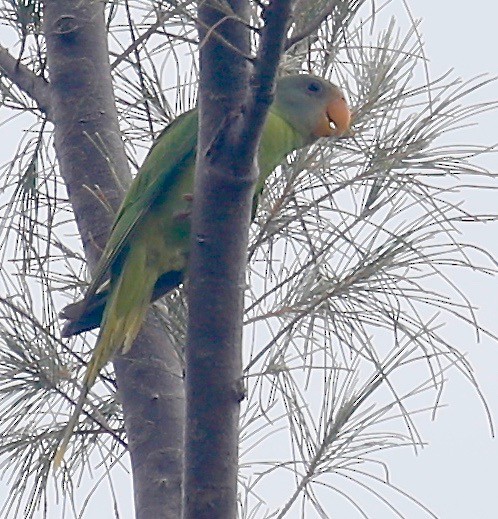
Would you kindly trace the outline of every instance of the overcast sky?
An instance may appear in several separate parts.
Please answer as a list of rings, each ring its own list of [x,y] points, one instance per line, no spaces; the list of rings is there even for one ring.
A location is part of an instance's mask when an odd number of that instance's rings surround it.
[[[452,372],[444,396],[444,403],[449,405],[439,413],[435,423],[427,419],[421,428],[427,446],[416,457],[409,449],[393,451],[389,456],[390,474],[393,483],[409,491],[432,510],[441,519],[465,519],[498,517],[498,441],[491,438],[489,428],[483,408],[471,386],[457,372]],[[423,36],[431,73],[434,77],[452,67],[464,80],[485,73],[498,76],[498,5],[492,0],[476,0],[459,8],[454,0],[413,0],[409,2],[414,17],[423,19],[420,31]],[[485,337],[478,344],[474,335],[466,330],[454,330],[453,342],[467,353],[476,370],[476,376],[496,420],[498,415],[498,344]],[[483,325],[498,334],[498,279],[489,279],[482,283],[461,279],[462,284],[480,310],[479,317]],[[488,144],[498,142],[497,113],[481,115],[479,126],[466,129],[462,134],[462,142]],[[473,235],[498,257],[498,225],[473,226]],[[476,208],[486,207],[498,211],[497,196],[490,192],[477,195],[471,202]],[[472,101],[498,99],[498,84],[490,86],[475,94]],[[118,501],[130,503],[130,487],[123,482],[117,485]],[[493,171],[498,171],[498,156],[490,156],[481,163]],[[15,145],[14,141],[11,147],[0,150],[0,159],[2,163],[10,157]],[[335,519],[354,519],[361,517],[348,509],[352,515],[347,516],[335,515]],[[393,0],[393,4],[401,5],[399,12],[400,20],[405,17],[401,0]],[[131,518],[126,505],[120,508],[123,519]],[[414,508],[412,519],[428,517]],[[107,517],[101,511],[87,515],[93,518]],[[376,519],[384,517],[372,515]]]
[[[416,458],[408,451],[396,452],[396,459],[390,456],[391,476],[396,484],[408,489],[442,519],[498,518],[498,440],[491,439],[483,409],[466,381],[452,373],[443,400],[449,406],[440,412],[435,422],[430,422],[422,428],[424,438],[429,444]],[[466,80],[484,73],[498,77],[498,4],[492,0],[476,0],[470,3],[463,3],[450,0],[413,0],[408,2],[415,18],[422,18],[421,33],[425,42],[426,54],[430,61],[429,67],[433,78],[453,67],[456,74]],[[498,344],[484,337],[479,344],[468,331],[454,330],[453,342],[463,351],[468,351],[481,388],[492,410],[495,422],[498,418]],[[478,316],[484,326],[498,334],[498,279],[482,279],[482,284],[473,280],[462,279],[463,286],[479,309]],[[479,125],[461,132],[462,142],[488,144],[498,143],[497,111],[479,116]],[[479,226],[472,226],[472,237],[498,257],[498,224]],[[491,192],[480,192],[471,203],[474,208],[497,212],[498,196]],[[470,100],[475,102],[498,99],[498,84],[494,84],[474,94]],[[498,155],[490,156],[480,162],[493,172],[498,172]]]

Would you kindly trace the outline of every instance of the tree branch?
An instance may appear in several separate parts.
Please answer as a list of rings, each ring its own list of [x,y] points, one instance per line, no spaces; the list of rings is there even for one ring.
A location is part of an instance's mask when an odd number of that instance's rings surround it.
[[[300,41],[309,36],[314,32],[318,30],[323,23],[331,16],[334,10],[338,4],[338,0],[331,0],[321,12],[312,19],[306,27],[290,37],[289,37],[285,43],[285,50],[287,50]]]
[[[10,80],[14,84],[33,99],[36,103],[41,111],[46,115],[48,119],[51,119],[51,108],[50,85],[45,79],[37,75],[11,55],[6,48],[0,45],[0,73]]]
[[[274,0],[264,8],[262,16],[265,23],[260,40],[252,83],[253,87],[251,91],[240,142],[245,144],[242,149],[252,157],[255,156],[268,109],[273,100],[275,80],[278,67],[284,48],[284,43],[292,9],[292,0]]]

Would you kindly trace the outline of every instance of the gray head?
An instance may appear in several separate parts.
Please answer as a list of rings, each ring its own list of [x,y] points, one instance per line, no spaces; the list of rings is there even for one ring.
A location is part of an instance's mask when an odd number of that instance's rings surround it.
[[[310,143],[321,137],[334,136],[340,136],[349,130],[351,114],[343,93],[337,86],[319,77],[308,74],[300,74],[283,77],[277,81],[275,98],[271,109],[284,119],[304,137],[305,142]]]

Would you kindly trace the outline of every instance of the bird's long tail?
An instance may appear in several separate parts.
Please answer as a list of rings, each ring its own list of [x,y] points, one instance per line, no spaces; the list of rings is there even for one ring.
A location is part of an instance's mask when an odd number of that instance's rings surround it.
[[[138,246],[129,251],[121,272],[113,287],[103,315],[100,332],[92,357],[87,367],[81,391],[73,412],[66,426],[54,459],[54,468],[57,469],[61,463],[89,392],[100,372],[106,364],[121,347],[124,354],[129,350],[140,329],[151,300],[152,293],[157,277],[157,273],[148,260],[146,249]]]

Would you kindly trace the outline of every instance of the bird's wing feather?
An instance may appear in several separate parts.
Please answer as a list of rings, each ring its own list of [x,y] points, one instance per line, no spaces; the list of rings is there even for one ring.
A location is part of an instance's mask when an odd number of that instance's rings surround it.
[[[182,168],[177,168],[183,161],[195,151],[197,144],[197,136],[198,114],[197,109],[193,109],[176,118],[162,133],[148,154],[135,180],[132,184],[118,212],[108,241],[95,272],[91,283],[87,290],[84,300],[91,301],[104,282],[110,269],[123,250],[131,234],[158,197],[166,192],[175,181]]]

